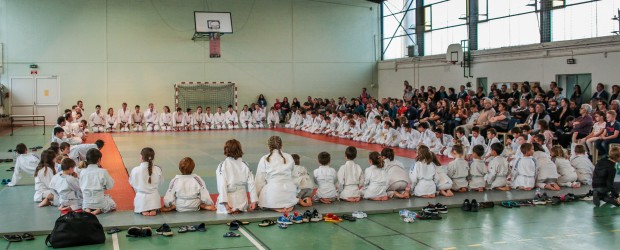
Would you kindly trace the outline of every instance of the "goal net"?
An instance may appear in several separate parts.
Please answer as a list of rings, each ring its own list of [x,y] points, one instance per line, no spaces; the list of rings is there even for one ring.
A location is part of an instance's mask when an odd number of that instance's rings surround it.
[[[191,108],[195,111],[197,106],[202,106],[203,110],[210,106],[213,113],[217,107],[221,107],[225,111],[228,105],[233,105],[234,110],[237,110],[237,90],[235,83],[229,82],[182,82],[174,84],[175,90],[175,105],[184,109]]]

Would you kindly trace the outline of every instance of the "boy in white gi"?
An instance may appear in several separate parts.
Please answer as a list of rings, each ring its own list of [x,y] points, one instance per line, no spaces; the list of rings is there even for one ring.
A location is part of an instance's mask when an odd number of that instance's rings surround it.
[[[382,131],[381,121],[381,117],[379,116],[375,116],[372,124],[368,124],[360,140],[359,141],[372,143],[374,141],[374,137]]]
[[[158,131],[160,130],[159,121],[159,115],[157,111],[155,110],[154,105],[153,103],[149,103],[149,109],[145,110],[144,117],[146,121],[146,130],[150,132],[154,131]]]
[[[338,198],[338,191],[337,187],[339,186],[337,176],[336,170],[330,167],[329,164],[331,160],[330,154],[326,152],[322,152],[318,154],[319,168],[315,169],[313,174],[316,182],[318,186],[316,195],[314,199],[326,204],[329,204],[334,201]]]
[[[102,140],[98,140],[93,144],[83,144],[72,146],[68,154],[68,157],[73,160],[77,163],[83,161],[87,160],[86,159],[87,152],[91,149],[96,149],[101,150],[101,149],[104,145],[104,141]]]
[[[214,126],[213,124],[213,129],[225,129],[226,123],[226,118],[225,114],[222,113],[222,108],[220,107],[218,107],[216,111],[217,112],[213,114],[213,120]]]
[[[312,196],[314,189],[315,185],[306,168],[300,165],[300,156],[297,154],[291,154],[292,157],[295,163],[293,174],[293,178],[298,188],[297,197],[299,200],[298,204],[304,207],[312,206],[313,202],[312,200]]]
[[[131,120],[133,124],[133,131],[137,132],[141,132],[143,131],[144,121],[144,113],[140,111],[140,106],[138,105],[135,106],[135,111],[132,113]]]
[[[161,168],[153,164],[155,153],[152,148],[146,147],[141,150],[141,159],[142,161],[139,166],[133,168],[130,174],[129,179],[130,184],[136,192],[136,195],[134,201],[134,213],[140,213],[145,216],[155,216],[160,208],[161,208],[160,197],[158,189],[163,181],[163,177]]]
[[[132,114],[130,110],[127,107],[127,103],[122,103],[122,107],[117,111],[118,122],[120,125],[120,131],[123,132],[129,132],[130,127],[131,123]]]
[[[537,170],[536,161],[532,156],[534,155],[534,150],[532,144],[528,143],[525,143],[520,146],[520,150],[523,155],[523,157],[517,159],[513,168],[510,175],[511,187],[515,189],[526,190],[531,190],[536,184],[536,174]]]
[[[485,180],[488,185],[489,189],[494,189],[504,191],[509,191],[510,189],[507,182],[507,178],[509,173],[510,167],[508,162],[502,154],[505,146],[498,142],[490,145],[490,154],[491,160],[489,161],[488,170],[487,174],[485,176]]]
[[[96,149],[89,149],[86,155],[86,162],[88,166],[80,171],[79,180],[80,178],[80,186],[83,196],[83,202],[82,207],[84,211],[94,214],[106,213],[116,209],[116,204],[109,195],[104,195],[104,190],[110,190],[114,185],[114,181],[106,170],[100,167],[102,155],[100,151]]]
[[[497,137],[497,133],[495,129],[493,128],[491,128],[487,130],[487,138],[489,142],[488,143],[485,148],[486,149],[484,159],[488,161],[492,160],[491,159],[491,150],[492,152],[491,145],[492,145],[496,143],[500,143],[499,139]]]
[[[541,144],[537,143],[533,143],[534,152],[533,156],[536,161],[536,186],[539,188],[543,188],[551,190],[559,191],[560,188],[557,182],[559,176],[557,167],[553,161],[551,160],[551,156],[545,152]]]
[[[17,185],[22,178],[22,174],[26,174],[28,176],[34,176],[35,171],[40,161],[39,155],[29,153],[26,144],[21,143],[16,146],[16,153],[18,154],[16,159],[12,177],[11,181],[6,185],[10,187]]]
[[[255,104],[255,108],[253,112],[252,111],[254,126],[256,128],[263,128],[263,120],[265,117],[264,109],[259,106],[261,105]]]
[[[591,185],[592,181],[592,175],[594,170],[594,166],[588,157],[586,153],[586,148],[582,145],[576,145],[574,151],[574,155],[571,155],[570,161],[572,166],[576,169],[577,174],[578,178],[578,181],[585,185]]]
[[[179,131],[184,129],[186,124],[186,120],[184,118],[185,116],[182,110],[182,108],[178,107],[177,109],[176,107],[176,111],[172,116],[172,123],[171,121],[172,126],[175,131]]]
[[[101,107],[100,105],[96,105],[96,111],[90,115],[89,120],[90,123],[92,127],[92,131],[95,133],[104,132],[105,130],[104,123],[105,125],[105,115],[101,113]]]
[[[205,127],[208,131],[209,130],[215,129],[215,118],[211,112],[211,108],[210,107],[206,107],[204,118]]]
[[[271,128],[276,128],[280,121],[279,114],[272,106],[268,115],[267,118],[268,127]]]
[[[76,211],[81,210],[82,206],[82,193],[79,184],[79,180],[77,179],[77,175],[74,171],[76,164],[74,161],[68,158],[64,158],[61,163],[62,172],[57,173],[52,179],[50,185],[55,191],[58,195],[58,209],[61,210]]]
[[[201,106],[199,106],[198,105],[197,110],[193,115],[192,119],[193,125],[193,129],[196,130],[206,130],[205,115]]]
[[[254,128],[253,116],[251,111],[248,110],[248,106],[246,105],[244,105],[243,110],[240,112],[239,117],[239,122],[241,126],[241,128],[248,129]]]
[[[234,213],[252,211],[256,208],[258,198],[255,186],[254,177],[247,163],[243,161],[242,157],[243,153],[240,141],[234,140],[229,140],[225,143],[224,152],[227,158],[220,163],[216,171],[217,185],[219,195],[217,201],[217,213]],[[247,194],[250,193],[249,202]]]
[[[429,128],[429,124],[426,122],[422,122],[417,125],[417,129],[420,134],[420,138],[418,142],[418,144],[411,144],[410,143],[409,148],[413,149],[417,149],[419,145],[423,145],[428,147],[431,148],[435,147],[436,144],[439,143],[435,134]]]
[[[291,113],[291,115],[289,119],[286,123],[284,127],[287,128],[294,128],[299,118],[300,120],[301,116],[301,111],[299,110],[294,111],[296,112]]]
[[[381,152],[381,156],[384,161],[384,169],[386,173],[387,179],[387,194],[389,198],[395,197],[397,198],[408,199],[410,196],[410,180],[407,171],[404,166],[401,162],[395,159],[394,154],[394,150],[391,148],[383,148]]]
[[[481,145],[483,148],[485,152],[486,150],[486,143],[484,138],[481,134],[480,136],[480,129],[479,127],[475,127],[473,128],[472,129],[472,133],[471,142],[468,148],[469,148],[468,155],[471,155],[473,152],[473,147],[477,145]],[[465,145],[466,145],[464,141],[463,143]]]
[[[435,154],[448,156],[449,158],[453,158],[455,157],[451,154],[452,148],[454,145],[454,139],[451,135],[447,134],[444,134],[443,128],[441,127],[436,127],[434,133],[435,131],[435,135],[437,138],[437,142],[431,149],[431,151]]]
[[[228,105],[227,110],[225,114],[226,121],[226,125],[228,129],[234,129],[239,128],[239,119],[236,111],[234,110],[232,105]]]
[[[189,131],[193,130],[195,122],[193,119],[194,118],[193,113],[191,108],[187,108],[185,113],[184,114],[183,118],[185,122],[185,127],[183,128],[187,131]]]
[[[462,144],[458,143],[453,146],[451,154],[456,158],[453,161],[449,163],[448,168],[448,176],[452,179],[453,183],[452,190],[459,192],[467,192],[468,182],[467,178],[469,174],[469,166],[468,162],[464,160],[464,149]]]
[[[203,210],[215,210],[214,204],[206,187],[204,180],[199,176],[193,173],[195,166],[194,161],[188,157],[184,157],[179,164],[180,175],[176,175],[170,182],[169,187],[164,197],[164,206],[159,211],[166,212],[175,210],[179,212],[183,212]]]
[[[339,199],[350,202],[359,202],[361,199],[361,194],[360,190],[363,186],[364,182],[364,178],[362,170],[360,166],[354,162],[357,155],[357,148],[350,146],[346,148],[345,153],[346,160],[345,164],[340,167],[338,171],[338,183],[340,184],[339,191],[341,189]]]
[[[485,163],[482,158],[485,152],[483,145],[476,145],[472,147],[472,155],[473,160],[470,166],[469,177],[469,190],[476,190],[480,192],[484,191],[486,185],[485,184],[484,177],[487,172],[487,168]]]

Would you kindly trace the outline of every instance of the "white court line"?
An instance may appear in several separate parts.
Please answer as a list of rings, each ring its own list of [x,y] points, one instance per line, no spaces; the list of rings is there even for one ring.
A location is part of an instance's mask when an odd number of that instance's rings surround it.
[[[112,236],[113,244],[113,249],[115,250],[119,250],[120,248],[119,249],[118,238],[118,233],[114,233]]]
[[[265,250],[265,248],[258,242],[248,233],[243,228],[239,228],[239,231],[247,238],[249,239],[252,244],[260,250]]]

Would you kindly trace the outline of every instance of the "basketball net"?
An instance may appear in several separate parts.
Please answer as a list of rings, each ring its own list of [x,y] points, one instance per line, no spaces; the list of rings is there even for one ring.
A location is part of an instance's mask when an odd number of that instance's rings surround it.
[[[210,54],[210,58],[220,58],[221,56],[220,37],[220,33],[210,33],[209,36]]]

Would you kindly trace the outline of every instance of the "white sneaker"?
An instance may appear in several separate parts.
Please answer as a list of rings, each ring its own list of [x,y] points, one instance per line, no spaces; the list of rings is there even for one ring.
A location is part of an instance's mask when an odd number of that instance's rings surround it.
[[[360,219],[367,218],[367,214],[361,211],[355,211],[352,213],[352,217],[357,218],[355,219]]]

